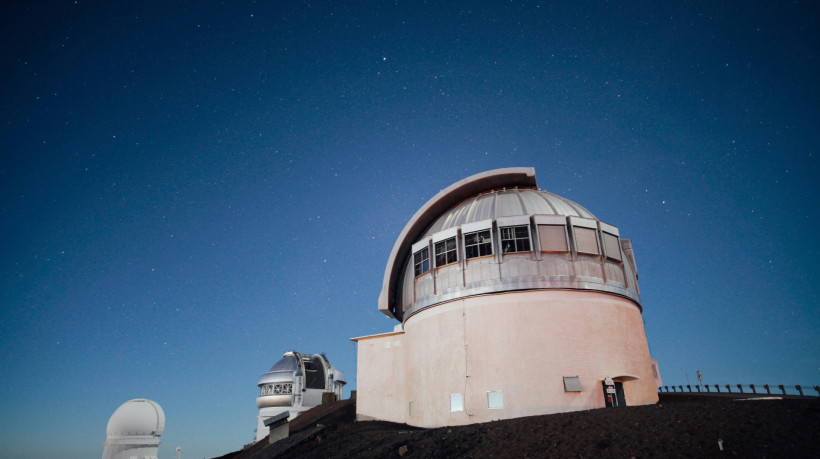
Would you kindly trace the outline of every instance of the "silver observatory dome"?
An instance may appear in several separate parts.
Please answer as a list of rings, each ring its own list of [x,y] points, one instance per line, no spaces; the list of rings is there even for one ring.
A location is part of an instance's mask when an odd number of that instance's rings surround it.
[[[516,188],[489,191],[467,199],[441,215],[430,227],[423,236],[430,236],[441,231],[470,223],[499,218],[526,215],[549,215],[572,216],[590,219],[597,219],[594,215],[582,206],[570,200],[546,191],[535,189],[523,189]]]
[[[288,351],[275,363],[271,369],[262,375],[257,383],[260,391],[256,401],[259,412],[257,423],[257,441],[269,434],[269,428],[263,423],[270,418],[288,411],[288,418],[293,420],[300,412],[321,404],[326,393],[341,401],[346,380],[344,373],[331,365],[324,354],[303,354],[293,351]]]
[[[378,308],[387,315],[403,321],[422,309],[466,297],[514,291],[547,289],[590,290],[619,295],[631,299],[640,307],[636,270],[631,242],[621,238],[617,227],[599,220],[586,208],[566,198],[538,189],[533,168],[509,168],[489,171],[466,178],[441,191],[431,199],[411,218],[398,238],[388,261]]]

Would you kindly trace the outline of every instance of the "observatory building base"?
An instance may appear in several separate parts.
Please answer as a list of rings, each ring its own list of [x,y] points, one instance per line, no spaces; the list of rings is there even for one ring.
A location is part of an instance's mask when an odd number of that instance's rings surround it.
[[[607,406],[605,380],[617,382],[627,405],[655,404],[659,399],[639,307],[629,299],[591,291],[541,290],[512,292],[464,298],[419,311],[405,320],[402,331],[358,338],[358,382],[357,419],[362,420],[384,420],[428,428],[476,423],[527,416],[600,408]]]

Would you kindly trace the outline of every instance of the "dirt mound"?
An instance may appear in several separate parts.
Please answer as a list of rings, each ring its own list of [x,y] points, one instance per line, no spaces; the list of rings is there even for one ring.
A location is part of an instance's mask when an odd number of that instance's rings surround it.
[[[499,457],[712,457],[727,455],[743,457],[815,457],[820,447],[820,398],[752,400],[722,397],[662,394],[658,405],[595,410],[530,417],[465,426],[430,429],[418,429],[404,425],[381,422],[355,422],[355,405],[349,401],[323,406],[316,413],[306,412],[294,421],[292,436],[301,435],[301,439],[284,449],[270,450],[274,445],[247,457],[415,457],[419,458],[466,457],[482,458]]]

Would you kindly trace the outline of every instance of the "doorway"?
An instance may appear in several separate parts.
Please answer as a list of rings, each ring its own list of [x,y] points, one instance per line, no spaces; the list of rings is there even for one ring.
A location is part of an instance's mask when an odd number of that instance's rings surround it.
[[[617,381],[613,381],[614,386],[606,384],[606,381],[602,381],[602,386],[604,394],[605,407],[617,407],[626,406],[626,403],[623,388],[623,382],[615,380]]]

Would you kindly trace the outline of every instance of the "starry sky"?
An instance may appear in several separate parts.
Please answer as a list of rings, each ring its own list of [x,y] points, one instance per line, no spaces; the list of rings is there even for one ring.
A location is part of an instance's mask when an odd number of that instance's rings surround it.
[[[238,449],[255,437],[257,379],[288,350],[321,353],[348,375],[348,389],[355,389],[355,346],[348,338],[388,331],[397,323],[376,311],[387,257],[400,231],[415,211],[440,190],[472,174],[503,167],[535,167],[539,187],[580,203],[635,243],[647,337],[666,384],[683,384],[701,369],[705,383],[820,384],[820,296],[818,260],[820,153],[820,26],[813,2],[636,1],[632,2],[236,1],[70,1],[6,2],[0,22],[0,362],[4,393],[0,400],[0,458],[100,457],[108,418],[126,400],[143,397],[157,401],[167,413],[160,458],[171,458],[179,445],[185,457],[213,457]]]

